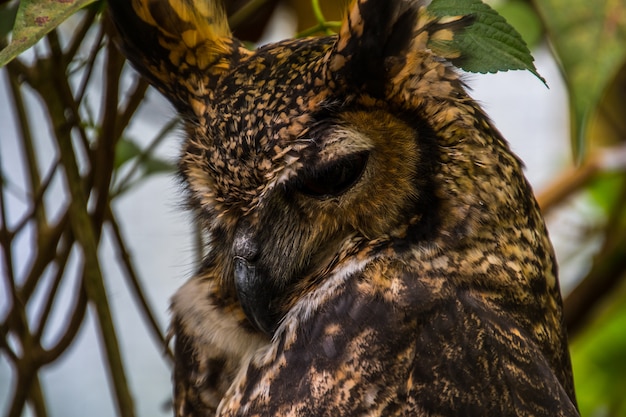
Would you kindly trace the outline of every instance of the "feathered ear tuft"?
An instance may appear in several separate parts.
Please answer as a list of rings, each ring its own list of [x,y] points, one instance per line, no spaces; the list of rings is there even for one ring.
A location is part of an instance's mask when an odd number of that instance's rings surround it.
[[[443,17],[436,17],[427,13],[426,2],[419,0],[355,0],[352,4],[349,12],[343,22],[336,45],[329,55],[326,68],[326,78],[338,88],[349,88],[365,90],[374,96],[382,96],[387,82],[405,65],[406,56],[410,51],[431,49],[437,56],[446,59],[454,59],[459,57],[459,52],[452,47],[452,37],[473,21],[471,16]]]
[[[225,12],[217,0],[109,0],[110,13],[121,36],[117,41],[126,56],[137,70],[143,75],[171,101],[180,111],[188,113],[190,108],[197,112],[197,103],[212,87],[240,52],[239,43],[231,35]]]
[[[344,19],[336,44],[329,57],[326,70],[327,80],[336,83],[339,88],[347,86],[359,89],[365,89],[376,96],[383,93],[386,79],[387,67],[387,58],[401,55],[401,51],[406,50],[411,41],[417,17],[418,3],[409,1],[395,0],[355,0],[350,7],[349,12]]]

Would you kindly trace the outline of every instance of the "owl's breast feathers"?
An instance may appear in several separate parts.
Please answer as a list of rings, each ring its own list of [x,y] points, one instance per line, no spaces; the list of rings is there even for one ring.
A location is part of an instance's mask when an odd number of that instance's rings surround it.
[[[416,0],[354,0],[337,36],[286,41],[249,51],[231,34],[218,2],[207,0],[110,0],[113,18],[120,29],[122,48],[135,66],[174,104],[187,125],[180,167],[189,203],[205,230],[208,242],[207,255],[198,272],[174,297],[172,330],[176,338],[175,400],[176,416],[354,416],[358,415],[577,416],[555,259],[546,230],[520,162],[477,104],[467,94],[457,72],[448,60],[459,58],[458,51],[431,48],[432,40],[445,43],[473,19],[469,16],[430,17],[424,2]]]
[[[397,260],[382,257],[352,269],[356,265],[346,265],[289,313],[274,337],[274,343],[256,351],[245,373],[240,373],[221,405],[221,415],[243,415],[250,409],[261,415],[307,416],[312,415],[494,415],[509,416],[528,415],[567,416],[576,415],[576,410],[560,380],[549,370],[552,365],[530,335],[516,319],[503,312],[494,311],[493,305],[481,296],[451,285],[445,277],[435,273],[429,280],[424,274]],[[314,314],[306,314],[309,307],[315,308]]]

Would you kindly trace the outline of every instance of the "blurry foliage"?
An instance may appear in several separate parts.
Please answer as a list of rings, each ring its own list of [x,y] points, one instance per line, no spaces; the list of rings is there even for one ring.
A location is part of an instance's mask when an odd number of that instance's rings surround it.
[[[578,401],[583,416],[626,416],[626,398],[624,394],[626,390],[626,362],[625,358],[626,352],[626,308],[623,307],[626,302],[626,287],[622,286],[613,296],[609,307],[598,316],[577,338],[572,351],[572,359],[575,366]]]
[[[576,154],[582,157],[586,147],[593,138],[589,131],[591,121],[602,108],[601,99],[611,90],[619,89],[614,83],[620,79],[618,72],[626,61],[626,2],[617,0],[599,0],[592,2],[585,0],[538,0],[534,3],[545,25],[548,38],[560,63],[569,93],[571,112],[571,129],[573,149]],[[619,105],[624,110],[624,97],[622,93]],[[623,82],[620,91],[624,92]],[[625,138],[622,130],[621,140]]]
[[[87,305],[94,311],[119,416],[134,416],[135,412],[109,307],[98,251],[103,234],[107,232],[118,250],[120,264],[158,348],[167,351],[164,337],[143,294],[143,289],[111,203],[120,195],[151,174],[174,170],[170,164],[156,157],[154,151],[177,124],[175,116],[144,148],[125,131],[143,101],[148,85],[124,66],[124,61],[110,41],[113,28],[101,17],[104,1],[82,0],[46,1],[42,0],[0,0],[0,73],[8,82],[19,141],[26,189],[20,189],[0,164],[0,235],[2,286],[9,303],[6,315],[0,318],[0,353],[12,364],[14,381],[11,402],[3,408],[9,417],[22,416],[27,403],[35,416],[47,416],[44,388],[40,381],[41,367],[53,362],[71,346],[84,319]],[[626,2],[619,0],[534,0],[504,0],[488,2],[519,30],[531,48],[546,41],[553,51],[569,91],[573,154],[578,162],[537,196],[546,215],[581,198],[604,214],[601,222],[581,232],[579,246],[599,235],[603,243],[593,258],[589,270],[581,271],[579,283],[565,299],[566,320],[570,330],[572,357],[582,416],[626,416],[626,263]],[[302,35],[334,30],[347,1],[315,0],[313,13],[310,0],[283,0],[281,5],[293,9]],[[227,3],[236,35],[251,42],[257,39],[280,0],[234,0]],[[55,154],[46,156],[34,144],[31,111],[23,97],[28,93],[39,97],[49,122]],[[42,342],[62,282],[72,277],[77,281],[72,305],[67,307],[65,325],[48,344]],[[60,178],[69,203],[52,216],[44,203],[52,181]],[[30,262],[19,271],[15,264],[16,241],[28,233],[35,245]],[[94,116],[85,94],[96,83],[104,85],[98,117]],[[26,202],[17,220],[8,217],[6,202],[17,195]],[[58,24],[87,4],[72,20],[73,28],[64,32],[63,42]],[[76,271],[68,269],[68,259],[74,248],[83,253]],[[121,74],[132,74],[133,83],[121,93]],[[96,65],[103,75],[101,81],[92,78]],[[37,42],[37,47],[17,56]]]

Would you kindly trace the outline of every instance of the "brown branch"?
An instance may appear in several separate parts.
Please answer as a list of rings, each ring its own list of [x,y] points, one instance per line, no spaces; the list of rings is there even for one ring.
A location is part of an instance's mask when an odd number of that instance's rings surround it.
[[[206,246],[205,237],[203,233],[203,229],[200,224],[199,220],[194,216],[193,233],[193,247],[194,253],[195,265],[198,269],[201,266],[205,256],[204,249]]]
[[[79,102],[75,99],[68,81],[66,71],[69,63],[64,55],[58,38],[57,29],[49,33],[47,37],[51,51],[50,61],[52,70],[52,76],[55,77],[61,74],[64,81],[56,86],[59,90],[57,95],[60,99],[60,102],[66,112],[63,118],[68,118],[67,123],[72,125],[73,129],[77,131],[82,142],[86,154],[90,155],[90,147],[87,135],[83,126],[79,112]],[[46,82],[55,81],[50,79],[50,74],[46,74],[41,81]],[[39,90],[44,90],[50,87],[40,85]]]
[[[22,146],[22,151],[27,169],[26,175],[30,193],[34,194],[40,183],[40,177],[33,139],[25,103],[24,102],[18,79],[20,75],[13,72],[10,66],[8,72],[10,82],[9,84],[10,95],[12,99],[15,112],[17,130],[16,133],[19,138],[19,142]],[[35,214],[37,229],[42,230],[46,224],[45,206],[36,204],[33,208]]]
[[[5,201],[5,194],[4,179],[0,177],[0,218],[1,222],[0,235],[0,246],[2,249],[2,260],[5,266],[6,274],[5,278],[7,281],[7,288],[12,288],[13,294],[15,290],[14,284],[15,284],[15,274],[12,255],[12,245],[14,234],[9,229],[7,211]],[[2,166],[2,160],[0,157],[0,176],[4,172]]]
[[[28,401],[32,405],[34,412],[35,416],[40,417],[47,417],[48,415],[45,403],[45,400],[38,375],[35,374],[32,381]]]
[[[591,271],[568,295],[564,301],[564,313],[566,325],[571,336],[574,335],[580,331],[588,321],[589,313],[595,309],[606,296],[610,295],[622,280],[626,273],[626,236],[622,236],[619,242],[612,248],[608,251],[596,257]]]
[[[25,225],[34,218],[36,214],[38,205],[43,204],[43,197],[45,193],[52,181],[56,172],[56,170],[59,164],[58,159],[51,164],[48,172],[45,175],[43,179],[37,187],[31,197],[32,204],[27,213],[23,216],[21,220],[17,222],[13,229],[12,233],[15,234],[19,233]],[[41,233],[47,229],[43,229]]]
[[[540,193],[536,197],[542,212],[545,215],[590,183],[601,170],[602,168],[598,154],[591,157],[581,166],[569,169],[560,175]]]
[[[94,190],[96,194],[96,200],[92,217],[96,225],[100,228],[104,220],[109,200],[110,185],[114,168],[115,148],[119,138],[118,131],[118,118],[119,84],[124,63],[124,59],[110,41],[106,46],[105,83],[103,102],[103,114],[100,122],[101,130],[93,156],[92,162],[93,170]]]
[[[626,181],[621,191],[618,201],[612,209],[604,230],[605,241],[602,248],[596,256],[591,270],[587,275],[568,295],[564,301],[564,312],[566,324],[571,335],[580,330],[588,320],[589,314],[598,305],[619,285],[626,274],[626,234],[620,224],[626,211]]]
[[[83,279],[85,289],[90,301],[94,305],[99,329],[105,349],[110,377],[116,394],[118,413],[124,417],[134,417],[134,405],[130,392],[122,360],[118,341],[110,311],[97,251],[98,245],[92,222],[87,209],[87,198],[84,194],[73,148],[69,129],[60,118],[61,124],[57,120],[55,128],[60,149],[62,163],[65,168],[67,179],[67,185],[71,193],[70,209],[70,222],[75,236],[82,249],[85,264]]]
[[[17,381],[15,381],[13,388],[13,395],[10,402],[10,407],[5,417],[21,417],[23,410],[32,386],[33,381],[36,376],[36,368],[31,364],[24,362],[18,362],[16,371]]]
[[[74,58],[80,46],[84,40],[87,33],[91,28],[93,24],[97,11],[92,8],[87,11],[78,28],[73,31],[73,35],[64,53],[64,57],[67,62],[71,62]]]
[[[58,358],[69,346],[75,338],[84,320],[88,298],[83,284],[79,288],[74,308],[68,317],[70,318],[61,336],[53,347],[43,351],[41,360],[43,364],[48,364],[58,359]],[[85,275],[83,271],[83,276]]]
[[[92,75],[95,62],[99,52],[104,45],[102,41],[103,41],[104,37],[104,31],[100,25],[99,27],[98,35],[95,38],[94,47],[90,51],[89,55],[87,59],[84,73],[79,86],[75,95],[75,100],[77,103],[81,103],[83,99],[88,85]]]
[[[9,329],[8,323],[2,322],[4,323],[0,323],[0,351],[4,351],[8,357],[11,363],[16,363],[20,360],[15,351],[7,344]]]
[[[70,89],[64,73],[56,71],[52,73],[52,85],[39,85],[39,93],[46,102],[59,148],[61,163],[65,169],[67,187],[71,198],[68,209],[71,227],[77,242],[82,249],[84,264],[83,284],[89,300],[95,308],[96,317],[108,364],[108,370],[117,403],[118,413],[124,417],[134,417],[134,403],[131,396],[122,360],[117,337],[110,310],[98,257],[98,244],[101,225],[93,222],[87,207],[88,195],[83,186],[83,179],[80,175],[77,163],[77,156],[73,147],[71,130],[77,126],[66,120],[67,100],[65,95]],[[63,58],[54,53],[57,49],[53,49],[52,59],[58,61]],[[61,66],[61,61],[55,63]]]
[[[553,209],[565,201],[565,200],[581,190],[592,182],[600,173],[615,170],[626,170],[626,145],[621,145],[616,147],[603,149],[598,151],[587,159],[583,164],[578,167],[572,168],[563,173],[540,193],[536,197],[543,214],[546,215]]]
[[[18,81],[22,82],[23,81],[30,83],[36,73],[35,67],[31,67],[24,64],[18,59],[14,59],[6,64],[6,67],[11,73],[19,75]]]
[[[230,28],[236,29],[261,8],[268,0],[250,0],[228,18],[228,23]]]
[[[129,98],[127,103],[123,110],[119,112],[117,124],[116,123],[117,128],[114,134],[116,137],[120,137],[138,108],[143,102],[147,90],[150,84],[142,77],[136,77],[135,80],[134,86],[129,94]]]
[[[13,396],[7,417],[19,417],[30,392],[33,384],[37,377],[37,371],[39,367],[38,354],[42,351],[34,341],[28,328],[28,323],[25,304],[18,295],[13,281],[11,287],[13,300],[13,304],[11,309],[7,315],[6,322],[2,327],[8,332],[11,331],[19,340],[21,347],[21,357],[7,346],[5,348],[7,352],[13,352],[9,357],[13,360],[13,364],[16,369],[17,380],[15,386]]]
[[[52,279],[52,283],[48,289],[45,300],[41,302],[42,307],[35,325],[33,334],[36,341],[40,343],[43,332],[56,297],[57,292],[61,282],[65,274],[65,269],[72,245],[71,243],[66,241],[62,248],[59,250],[54,262],[56,269],[55,275]]]
[[[37,253],[24,281],[20,289],[20,296],[25,299],[29,299],[36,287],[42,274],[47,267],[54,259],[56,255],[56,249],[60,240],[64,234],[68,232],[69,224],[69,212],[66,211],[56,225],[47,228],[44,232],[40,233],[37,246]]]

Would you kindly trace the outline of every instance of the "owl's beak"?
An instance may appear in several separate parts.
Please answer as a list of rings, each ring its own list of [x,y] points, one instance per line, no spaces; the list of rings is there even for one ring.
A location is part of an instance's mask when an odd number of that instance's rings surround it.
[[[277,295],[270,279],[257,266],[256,261],[258,254],[257,246],[250,228],[246,226],[240,226],[235,234],[233,263],[235,285],[240,304],[249,321],[261,331],[271,337],[278,324],[278,319],[271,302]]]
[[[235,283],[239,301],[249,321],[260,330],[270,336],[272,335],[276,325],[275,321],[270,313],[271,295],[267,289],[263,284],[263,279],[258,273],[255,264],[239,256],[234,256],[234,267]]]

